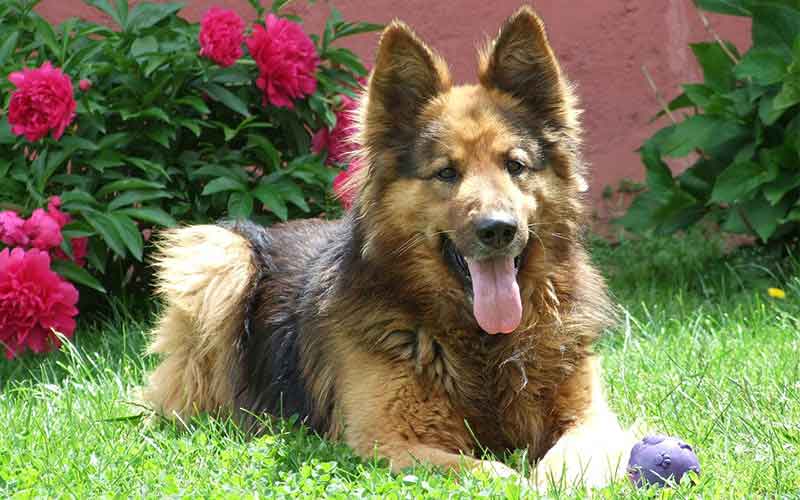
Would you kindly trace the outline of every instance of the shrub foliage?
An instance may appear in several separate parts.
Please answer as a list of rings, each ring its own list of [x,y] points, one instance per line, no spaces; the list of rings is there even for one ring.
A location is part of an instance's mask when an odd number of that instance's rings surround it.
[[[14,89],[7,76],[24,68],[36,68],[48,61],[72,79],[77,103],[77,117],[57,141],[51,136],[32,142],[13,133],[6,116],[0,117],[0,209],[27,215],[46,204],[50,196],[59,195],[63,209],[72,219],[63,229],[62,250],[71,255],[70,238],[89,237],[88,272],[69,262],[61,263],[57,270],[71,280],[102,291],[131,281],[141,269],[150,230],[182,223],[202,223],[225,217],[251,218],[264,224],[336,210],[328,191],[338,168],[311,151],[311,136],[317,130],[334,127],[342,96],[352,96],[366,70],[354,53],[335,44],[341,38],[378,29],[378,25],[345,22],[334,9],[321,35],[311,35],[320,63],[315,72],[316,90],[290,107],[269,105],[257,84],[259,68],[248,52],[234,64],[224,68],[199,55],[198,26],[178,16],[182,4],[142,2],[129,7],[127,0],[86,0],[113,21],[111,27],[74,18],[54,27],[32,10],[37,2],[28,0],[5,0],[0,7],[0,94],[5,111]],[[270,12],[300,23],[300,19],[280,12],[287,0],[274,0],[268,10],[256,0],[251,0],[255,21],[263,26]]]
[[[752,47],[742,56],[732,43],[718,41],[690,45],[704,75],[704,82],[683,85],[683,92],[667,105],[670,111],[685,109],[690,110],[680,121],[662,129],[644,143],[640,151],[646,170],[647,190],[636,198],[621,222],[633,231],[671,232],[691,226],[704,218],[713,218],[726,232],[751,234],[766,243],[780,241],[797,235],[800,230],[800,100],[800,3],[796,0],[694,0],[698,8],[724,14],[750,17],[752,21]],[[665,159],[691,157],[694,163],[679,175],[674,177]]]

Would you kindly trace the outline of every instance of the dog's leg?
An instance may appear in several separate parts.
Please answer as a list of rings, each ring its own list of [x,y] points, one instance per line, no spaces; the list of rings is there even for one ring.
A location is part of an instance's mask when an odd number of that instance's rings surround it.
[[[443,389],[422,386],[415,377],[412,368],[400,363],[396,364],[360,353],[349,353],[343,361],[336,385],[339,402],[337,412],[340,423],[335,424],[339,435],[359,456],[366,458],[376,457],[388,459],[393,473],[420,463],[432,465],[449,470],[482,470],[492,475],[526,483],[516,471],[501,463],[476,459],[472,455],[472,439],[463,417],[451,404]]]
[[[596,358],[586,360],[584,367],[563,387],[556,404],[562,403],[562,408],[568,408],[573,404],[575,398],[591,398],[587,410],[583,415],[577,416],[577,422],[563,434],[537,465],[534,471],[534,480],[541,489],[551,484],[561,485],[570,488],[583,486],[587,488],[602,487],[625,475],[630,451],[636,440],[631,431],[624,431],[619,424],[616,416],[607,405],[601,389],[600,360]]]

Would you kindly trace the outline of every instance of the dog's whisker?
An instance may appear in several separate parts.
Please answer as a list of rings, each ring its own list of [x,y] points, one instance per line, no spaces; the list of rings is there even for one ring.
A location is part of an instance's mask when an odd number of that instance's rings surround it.
[[[404,243],[392,252],[392,256],[398,257],[409,251],[425,241],[425,235],[420,233],[415,233]]]

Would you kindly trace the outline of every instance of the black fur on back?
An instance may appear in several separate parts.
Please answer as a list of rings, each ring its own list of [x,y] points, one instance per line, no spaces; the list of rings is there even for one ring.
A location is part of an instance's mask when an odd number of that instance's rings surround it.
[[[315,358],[309,363],[315,365],[324,350],[315,348],[320,343],[315,327],[318,303],[326,289],[326,284],[318,282],[323,270],[338,265],[349,244],[349,221],[345,220],[332,222],[318,220],[296,221],[290,224],[280,224],[266,228],[249,221],[223,222],[219,225],[244,237],[252,247],[254,264],[257,270],[256,279],[245,302],[245,322],[237,347],[239,361],[234,378],[235,395],[234,406],[237,418],[246,429],[257,432],[263,427],[259,423],[265,415],[282,418],[295,415],[317,432],[324,433],[330,422],[330,409],[316,407],[302,370],[309,362],[303,356]]]

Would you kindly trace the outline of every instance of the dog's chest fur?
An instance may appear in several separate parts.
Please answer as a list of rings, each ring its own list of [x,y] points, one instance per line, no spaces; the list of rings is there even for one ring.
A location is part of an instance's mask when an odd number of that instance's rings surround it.
[[[530,453],[539,453],[539,448],[547,448],[554,438],[547,424],[558,418],[552,406],[553,396],[559,385],[574,369],[579,359],[586,355],[585,350],[563,328],[563,324],[549,317],[524,335],[489,335],[476,328],[451,329],[432,323],[412,329],[386,330],[372,343],[375,353],[386,357],[391,363],[412,368],[419,386],[432,394],[445,394],[452,407],[463,416],[476,447],[501,452],[540,443]]]

